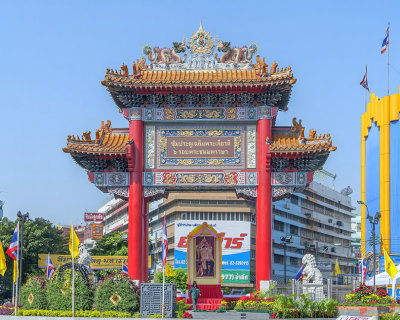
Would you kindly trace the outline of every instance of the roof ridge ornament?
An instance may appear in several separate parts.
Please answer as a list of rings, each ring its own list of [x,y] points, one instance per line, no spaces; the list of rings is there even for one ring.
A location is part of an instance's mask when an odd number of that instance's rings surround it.
[[[245,70],[253,68],[252,58],[258,52],[259,48],[258,44],[254,42],[248,46],[236,47],[231,47],[231,42],[225,42],[211,36],[209,32],[205,31],[201,22],[198,30],[192,34],[189,41],[185,38],[180,42],[172,42],[172,48],[168,48],[152,47],[149,43],[143,46],[143,54],[147,56],[148,60],[150,61],[149,70],[197,70],[229,70],[240,69]],[[218,52],[221,52],[221,57],[218,57]],[[186,51],[190,54],[187,55]]]

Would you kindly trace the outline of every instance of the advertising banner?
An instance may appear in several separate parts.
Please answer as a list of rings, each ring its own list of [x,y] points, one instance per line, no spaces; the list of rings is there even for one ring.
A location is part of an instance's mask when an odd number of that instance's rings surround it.
[[[84,221],[87,222],[102,222],[104,217],[103,213],[85,213],[84,216]]]
[[[93,261],[90,265],[92,269],[96,270],[97,269],[122,269],[122,262],[128,262],[128,256],[92,256]],[[51,259],[53,264],[56,268],[68,262],[72,261],[71,255],[50,254]],[[47,254],[38,254],[38,264],[39,268],[46,268],[46,264]],[[74,261],[79,261],[76,257]]]
[[[91,229],[92,239],[94,240],[98,240],[102,238],[103,236],[103,224],[93,224],[91,225]]]
[[[208,221],[209,225],[213,227],[217,232],[223,236],[222,249],[222,267],[221,276],[225,283],[250,283],[250,222],[236,221]],[[203,221],[198,220],[184,220],[183,222],[175,221],[175,239],[174,262],[175,268],[180,268],[187,269],[187,235],[197,226],[203,223]]]

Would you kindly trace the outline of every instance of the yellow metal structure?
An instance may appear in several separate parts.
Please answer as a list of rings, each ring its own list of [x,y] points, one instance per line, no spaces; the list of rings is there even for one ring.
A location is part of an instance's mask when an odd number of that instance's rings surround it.
[[[365,204],[366,198],[366,192],[365,188],[366,174],[365,166],[366,160],[365,152],[366,150],[365,145],[372,122],[376,123],[380,130],[380,194],[380,210],[381,214],[380,227],[381,246],[390,254],[390,122],[399,120],[400,107],[399,98],[399,94],[393,94],[379,99],[373,92],[370,96],[370,101],[367,105],[367,110],[361,117],[361,199]],[[362,252],[365,257],[365,243],[366,239],[365,228],[366,221],[365,206],[361,206]]]

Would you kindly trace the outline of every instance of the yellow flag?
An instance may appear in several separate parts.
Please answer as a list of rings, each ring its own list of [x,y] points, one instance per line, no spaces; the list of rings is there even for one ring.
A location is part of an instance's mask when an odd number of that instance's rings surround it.
[[[76,234],[73,228],[73,226],[71,223],[71,230],[69,242],[69,250],[71,254],[72,258],[74,258],[79,255],[79,239]]]
[[[13,268],[13,281],[15,284],[18,278],[18,274],[17,261],[15,260],[12,262],[14,263]]]
[[[398,273],[398,270],[388,254],[387,253],[385,249],[384,250],[385,267],[385,271],[388,273],[392,280],[393,280],[394,276]]]
[[[6,260],[3,248],[0,240],[0,274],[4,276],[5,273],[7,269],[6,262]]]
[[[335,276],[340,275],[341,273],[341,272],[338,261],[336,258],[335,267]]]
[[[171,277],[175,276],[175,272],[173,270],[169,265],[167,262],[166,267],[165,275],[167,276],[171,276]]]

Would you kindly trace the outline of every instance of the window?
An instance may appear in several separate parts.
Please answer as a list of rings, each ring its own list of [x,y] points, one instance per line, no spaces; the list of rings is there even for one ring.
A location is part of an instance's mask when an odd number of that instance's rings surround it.
[[[298,227],[293,225],[290,225],[290,234],[294,235],[298,235]]]
[[[196,214],[196,220],[199,220],[199,212],[194,213]]]
[[[218,220],[221,220],[221,212],[218,212]]]
[[[200,220],[204,220],[203,212],[200,212]]]
[[[239,216],[239,220],[242,221],[244,220],[244,214],[242,211]]]
[[[273,220],[274,224],[274,230],[284,232],[284,223],[280,221],[276,220]]]
[[[292,194],[290,201],[292,203],[298,205],[298,197],[293,195]]]
[[[230,212],[226,213],[227,217],[227,220],[230,221],[230,213],[228,213]]]
[[[279,264],[283,264],[283,256],[281,255],[274,254],[274,263]]]
[[[292,257],[290,257],[290,264],[293,265],[298,265],[299,263],[298,258]]]

